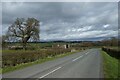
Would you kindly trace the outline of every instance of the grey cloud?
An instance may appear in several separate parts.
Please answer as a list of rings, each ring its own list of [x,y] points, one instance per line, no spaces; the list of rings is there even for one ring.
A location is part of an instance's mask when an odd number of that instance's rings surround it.
[[[21,3],[3,3],[2,8],[2,13],[3,19],[2,17],[3,26],[5,25],[9,25],[13,23],[17,17],[24,18],[30,17],[34,17],[42,22],[41,27],[40,25],[41,35],[41,40],[55,40],[64,39],[62,40],[70,39],[72,40],[77,38],[78,39],[82,39],[86,37],[86,40],[88,36],[92,39],[92,38],[95,39],[97,35],[97,32],[96,32],[96,36],[92,34],[92,30],[93,32],[98,31],[100,30],[103,32],[100,32],[98,38],[99,40],[99,37],[111,37],[115,35],[115,32],[113,31],[116,31],[117,33],[118,25],[117,21],[118,17],[118,4],[114,2],[76,2],[78,3],[66,2],[45,2],[25,2]],[[68,30],[73,28],[78,29],[83,29],[87,26],[92,26],[92,28],[86,31],[82,30],[80,32],[70,31],[68,33]],[[104,31],[109,31],[114,32],[114,33],[108,34]],[[107,24],[111,25],[110,26],[106,28],[102,27]],[[84,32],[84,37],[81,37]],[[87,34],[91,34],[90,35],[87,36]],[[2,28],[6,28],[6,26]],[[80,34],[81,36],[77,36]],[[107,35],[102,35],[105,34]]]

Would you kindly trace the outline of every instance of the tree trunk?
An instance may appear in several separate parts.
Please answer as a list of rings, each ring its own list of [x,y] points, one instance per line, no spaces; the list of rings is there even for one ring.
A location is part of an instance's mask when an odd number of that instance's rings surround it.
[[[26,37],[22,40],[23,45],[23,49],[26,50],[27,48],[26,49],[26,44],[30,37],[30,36]]]
[[[26,43],[24,41],[23,45],[23,49],[26,50]]]

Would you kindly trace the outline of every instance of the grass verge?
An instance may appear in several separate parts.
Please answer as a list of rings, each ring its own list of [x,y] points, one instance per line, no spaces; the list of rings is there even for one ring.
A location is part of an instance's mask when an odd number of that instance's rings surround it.
[[[15,66],[7,67],[2,69],[2,73],[4,73],[13,71],[24,68],[30,66],[37,64],[38,64],[48,61],[53,60],[59,58],[64,57],[71,54],[78,52],[80,51],[76,51],[74,52],[70,52],[58,55],[57,55],[53,57],[47,57],[43,59],[40,59],[36,61],[22,64]]]
[[[104,78],[118,78],[118,59],[112,57],[105,52],[103,51],[101,51],[103,58],[103,64],[104,74]]]
[[[2,72],[2,68],[0,68],[0,75]]]

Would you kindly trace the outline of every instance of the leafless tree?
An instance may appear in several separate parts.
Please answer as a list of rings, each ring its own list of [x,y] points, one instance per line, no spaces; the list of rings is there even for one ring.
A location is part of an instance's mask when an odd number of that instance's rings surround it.
[[[40,32],[39,28],[40,24],[39,26],[39,21],[37,19],[33,18],[29,18],[26,20],[23,18],[17,18],[15,22],[10,26],[9,26],[7,34],[8,37],[9,35],[9,39],[12,41],[13,40],[16,42],[22,42],[23,48],[24,49],[26,49],[26,45],[29,40],[35,41],[39,40],[39,32]]]

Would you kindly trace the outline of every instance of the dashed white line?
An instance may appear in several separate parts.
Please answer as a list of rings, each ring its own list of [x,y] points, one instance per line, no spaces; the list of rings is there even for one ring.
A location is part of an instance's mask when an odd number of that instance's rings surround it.
[[[50,72],[40,77],[39,78],[39,79],[43,78],[56,71],[60,69],[62,67],[59,67]],[[75,61],[84,56],[82,55],[78,57],[71,61]],[[88,52],[84,54],[86,54],[86,55],[90,52]]]
[[[86,54],[86,55],[90,52],[88,52],[84,54]]]
[[[43,78],[56,71],[62,67],[59,67],[50,72],[40,77],[39,78],[39,79]]]
[[[71,61],[75,61],[82,57],[83,57],[83,55],[79,57]]]

